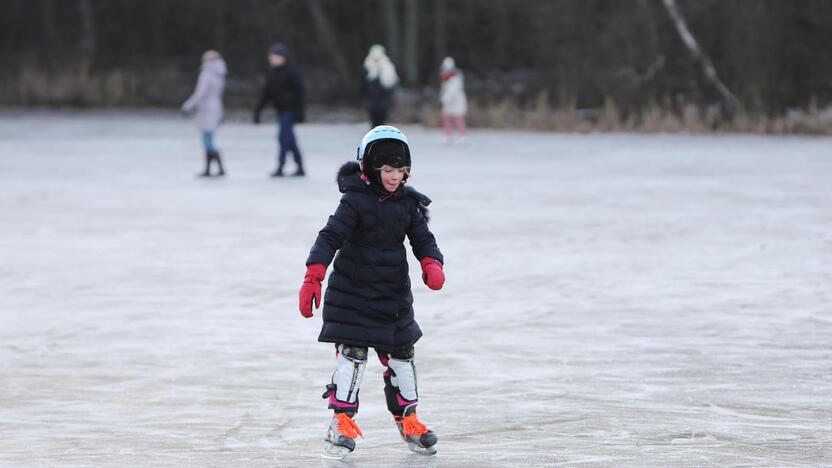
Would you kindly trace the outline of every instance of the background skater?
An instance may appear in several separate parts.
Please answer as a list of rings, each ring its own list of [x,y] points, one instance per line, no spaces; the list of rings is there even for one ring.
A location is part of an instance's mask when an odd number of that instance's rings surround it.
[[[284,168],[287,152],[292,153],[296,167],[295,176],[305,176],[301,152],[294,131],[294,124],[305,121],[304,98],[304,91],[301,74],[290,58],[287,47],[280,42],[271,47],[268,56],[268,62],[271,67],[259,101],[254,112],[254,123],[258,124],[260,120],[260,113],[267,103],[271,102],[277,115],[278,129],[278,166],[271,175],[276,178],[284,175]]]
[[[225,172],[222,164],[220,154],[214,143],[214,135],[223,118],[223,95],[227,70],[226,64],[219,53],[214,50],[208,50],[202,54],[202,64],[195,91],[181,107],[184,112],[191,112],[196,111],[196,125],[201,133],[205,152],[205,169],[199,176],[207,177],[211,176],[211,162],[216,162],[219,169],[218,176],[223,176]]]

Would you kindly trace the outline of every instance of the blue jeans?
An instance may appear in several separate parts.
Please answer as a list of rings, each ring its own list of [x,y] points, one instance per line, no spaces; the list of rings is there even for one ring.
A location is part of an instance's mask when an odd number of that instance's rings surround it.
[[[213,137],[213,132],[203,132],[202,135],[203,144],[206,151],[216,151],[216,148],[214,144]]]
[[[279,144],[278,160],[279,168],[285,164],[287,152],[291,151],[295,162],[298,168],[302,167],[302,158],[293,129],[295,118],[295,113],[290,111],[279,112],[278,120],[279,128],[277,139]]]

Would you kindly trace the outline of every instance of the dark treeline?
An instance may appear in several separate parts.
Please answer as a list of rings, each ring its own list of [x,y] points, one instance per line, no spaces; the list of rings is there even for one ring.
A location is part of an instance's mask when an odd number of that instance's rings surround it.
[[[0,18],[0,45],[4,65],[0,71],[0,104],[169,105],[180,102],[194,82],[201,52],[212,47],[224,55],[230,67],[228,98],[232,105],[249,106],[256,93],[251,90],[265,72],[267,46],[276,41],[285,42],[304,71],[311,103],[345,104],[353,101],[363,59],[370,44],[383,43],[399,69],[404,88],[421,97],[437,86],[437,67],[443,56],[452,54],[466,73],[469,95],[480,102],[511,97],[522,106],[544,98],[554,107],[600,108],[611,101],[623,115],[651,106],[669,107],[692,103],[702,107],[725,103],[725,98],[703,72],[702,60],[684,44],[665,0],[373,0],[357,1],[311,0],[3,0]],[[792,108],[808,108],[812,102],[824,108],[832,97],[832,59],[823,46],[832,42],[832,2],[823,0],[677,0],[678,9],[721,81],[745,111],[766,115],[782,114]]]

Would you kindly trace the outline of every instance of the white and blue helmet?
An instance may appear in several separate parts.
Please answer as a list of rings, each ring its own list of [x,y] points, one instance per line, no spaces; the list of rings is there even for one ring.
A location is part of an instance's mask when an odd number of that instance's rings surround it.
[[[375,175],[375,169],[384,164],[389,164],[395,167],[410,167],[411,159],[407,137],[398,128],[388,125],[379,125],[365,134],[357,151],[357,160],[361,163],[362,172],[373,180]],[[377,147],[380,151],[374,151]]]

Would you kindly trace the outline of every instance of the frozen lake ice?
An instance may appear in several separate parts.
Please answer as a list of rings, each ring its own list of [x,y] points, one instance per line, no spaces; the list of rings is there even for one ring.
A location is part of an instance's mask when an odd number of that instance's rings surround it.
[[[380,363],[370,360],[357,419],[366,437],[342,466],[371,467],[645,466],[668,467],[751,466],[832,466],[832,139],[824,138],[735,136],[554,134],[475,130],[464,144],[443,145],[439,130],[404,126],[413,150],[412,184],[432,198],[432,228],[445,255],[447,282],[442,292],[429,291],[418,279],[418,263],[411,258],[417,318],[426,336],[416,346],[421,400],[419,415],[441,438],[435,458],[410,454],[399,438],[384,405]],[[355,124],[305,124],[296,128],[308,163],[309,178],[273,180],[275,126],[228,123],[217,136],[229,175],[224,181],[194,178],[202,165],[198,136],[190,121],[168,112],[53,112],[8,110],[0,112],[0,466],[217,466],[258,467],[331,466],[318,456],[329,414],[321,395],[334,366],[333,347],[316,342],[321,316],[303,320],[296,307],[308,249],[340,198],[333,177],[340,164],[352,158],[366,127]]]

